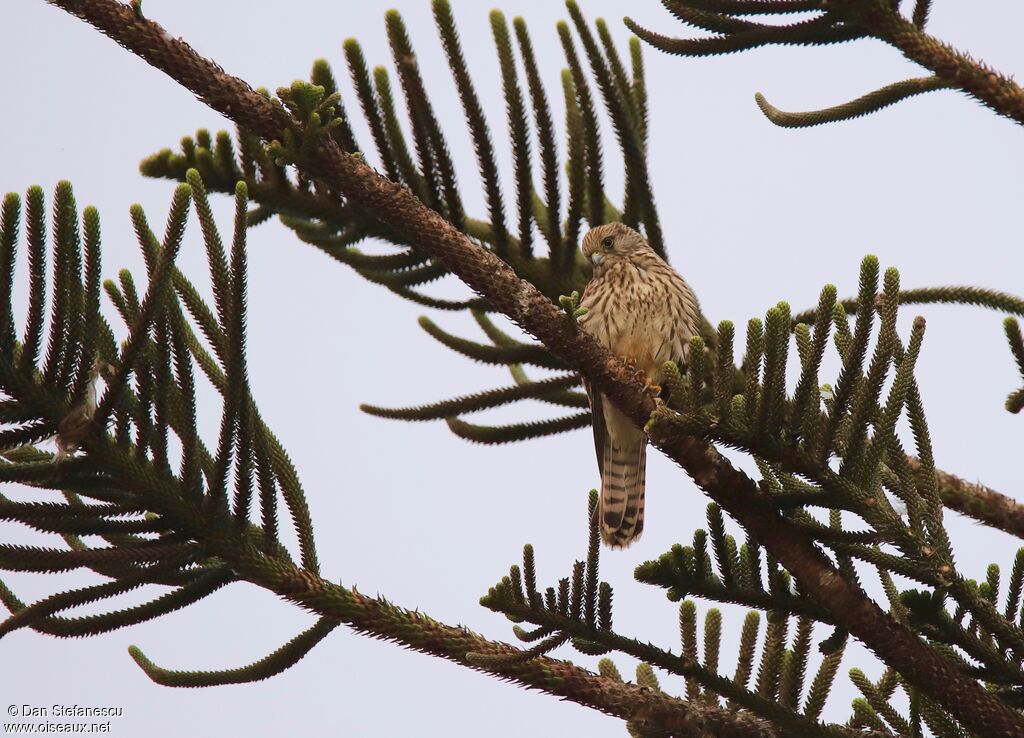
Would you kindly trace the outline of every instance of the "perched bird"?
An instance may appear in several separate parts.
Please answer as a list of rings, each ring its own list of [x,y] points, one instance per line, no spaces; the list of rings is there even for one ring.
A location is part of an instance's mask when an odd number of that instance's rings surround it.
[[[593,276],[587,285],[580,304],[588,311],[579,318],[580,327],[619,357],[642,372],[649,382],[656,382],[661,366],[668,360],[684,363],[690,339],[698,332],[700,313],[697,299],[683,278],[654,251],[640,233],[621,223],[610,223],[593,228],[583,237],[582,253],[593,266]],[[647,439],[644,433],[598,392],[587,386],[592,412],[592,420],[598,464],[601,474],[601,490],[598,511],[602,540],[613,548],[624,548],[639,538],[643,529]]]

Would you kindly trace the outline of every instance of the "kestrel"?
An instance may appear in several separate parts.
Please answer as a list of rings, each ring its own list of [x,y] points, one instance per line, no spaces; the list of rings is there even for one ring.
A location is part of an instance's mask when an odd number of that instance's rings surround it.
[[[638,232],[619,222],[594,227],[583,237],[582,253],[593,265],[593,275],[584,292],[581,305],[588,310],[579,320],[580,326],[616,355],[643,372],[649,381],[656,381],[661,367],[665,361],[685,362],[690,339],[696,334],[701,319],[697,299],[683,278],[658,255]],[[647,439],[645,434],[598,392],[587,386],[592,412],[592,420],[598,464],[601,474],[601,490],[598,511],[602,540],[613,548],[624,548],[639,538],[643,529]]]

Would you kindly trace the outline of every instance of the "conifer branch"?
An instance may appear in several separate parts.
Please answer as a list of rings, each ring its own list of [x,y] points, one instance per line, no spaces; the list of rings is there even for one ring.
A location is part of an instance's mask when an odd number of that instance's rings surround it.
[[[937,490],[943,505],[985,524],[1024,539],[1024,505],[1005,495],[978,483],[973,483],[941,470],[935,470]],[[919,475],[925,473],[919,460],[909,456],[908,462],[914,473]]]
[[[12,609],[12,615],[0,624],[0,637],[17,629],[25,627],[34,627],[40,621],[49,618],[56,613],[89,603],[123,594],[153,581],[155,573],[177,569],[198,559],[197,551],[193,548],[186,548],[176,553],[161,557],[155,565],[147,568],[141,567],[133,574],[120,577],[114,581],[56,593],[29,606],[20,606]],[[102,621],[106,625],[109,621],[109,617]]]
[[[508,237],[502,196],[498,181],[498,170],[487,124],[464,58],[450,5],[446,0],[436,0],[433,4],[434,15],[453,74],[470,128],[486,193],[491,225],[493,229],[496,251],[503,254],[508,252]]]
[[[281,563],[233,546],[223,552],[226,558],[240,568],[244,577],[269,588],[288,599],[329,618],[340,620],[359,632],[454,661],[472,668],[491,672],[504,679],[560,696],[586,706],[663,731],[685,734],[710,720],[721,732],[715,734],[736,736],[751,735],[742,731],[751,724],[719,711],[708,711],[660,693],[653,693],[633,685],[613,684],[604,678],[566,662],[545,657],[507,660],[521,651],[505,644],[487,640],[465,629],[445,625],[417,611],[409,611],[378,598],[370,598],[297,569],[281,567]],[[484,665],[491,657],[507,659],[492,669]]]
[[[755,93],[755,100],[760,109],[771,122],[781,127],[794,128],[809,127],[866,116],[911,97],[932,91],[953,88],[953,83],[934,76],[909,79],[887,85],[848,102],[819,110],[795,113],[782,111],[769,103],[761,93]]]
[[[484,606],[502,613],[515,622],[529,622],[538,628],[528,634],[515,625],[516,635],[530,642],[545,639],[530,649],[499,660],[471,653],[471,660],[490,666],[521,663],[567,641],[584,654],[601,654],[613,649],[643,660],[637,671],[637,684],[660,693],[657,677],[651,667],[656,666],[686,679],[688,704],[704,704],[717,709],[719,694],[743,709],[731,712],[737,717],[732,730],[742,727],[752,735],[761,735],[771,727],[804,735],[839,736],[850,735],[840,726],[819,724],[815,718],[806,720],[795,711],[747,688],[744,680],[729,680],[719,675],[717,666],[719,657],[721,616],[717,610],[710,610],[705,621],[703,663],[698,659],[696,647],[696,609],[691,601],[684,602],[680,609],[680,622],[683,645],[682,655],[616,633],[611,629],[610,602],[611,586],[602,582],[598,588],[599,540],[596,491],[591,491],[587,514],[589,537],[586,561],[576,561],[571,578],[562,578],[558,594],[542,600],[538,592],[535,556],[531,545],[524,546],[522,577],[517,565],[480,601]],[[593,595],[598,589],[608,593],[607,616],[598,620],[594,614]],[[607,662],[602,661],[602,673],[617,674]],[[711,735],[731,734],[731,730],[717,729]],[[698,699],[701,686],[705,691],[703,700]]]
[[[506,106],[511,113],[512,145],[519,216],[518,239],[508,233],[487,124],[475,92],[450,10],[444,3],[436,3],[435,18],[464,109],[484,183],[491,221],[474,220],[463,213],[454,169],[427,90],[415,67],[413,43],[398,12],[387,14],[388,33],[407,106],[418,162],[413,162],[395,106],[387,70],[377,66],[371,74],[359,44],[353,38],[345,42],[345,53],[359,102],[374,139],[378,156],[391,181],[404,183],[463,232],[482,241],[552,298],[581,288],[585,277],[578,265],[579,216],[586,203],[578,184],[584,176],[592,188],[601,181],[596,112],[583,69],[570,45],[566,50],[577,76],[566,105],[586,112],[588,147],[585,151],[589,172],[580,169],[585,154],[570,142],[568,228],[563,238],[560,217],[560,180],[551,115],[524,21],[516,19],[516,36],[527,74],[529,105],[513,77],[515,61],[508,28],[496,21],[498,56],[504,72]],[[282,147],[272,152],[250,133],[239,128],[237,153],[225,131],[213,137],[203,129],[182,141],[180,154],[166,149],[146,159],[140,167],[146,175],[182,179],[189,168],[197,169],[212,190],[232,193],[237,176],[242,176],[258,206],[259,219],[276,214],[300,237],[356,269],[359,274],[412,301],[446,310],[480,306],[439,300],[421,294],[414,286],[447,273],[438,263],[419,270],[406,270],[379,258],[372,262],[350,247],[365,238],[374,237],[408,248],[425,264],[422,249],[333,188],[308,181],[304,173],[282,163],[295,164],[295,157],[281,157]],[[282,101],[303,122],[323,130],[349,154],[356,142],[329,66],[320,59],[314,65],[310,84],[283,92]],[[544,200],[534,190],[530,168],[530,142],[526,122],[530,106],[536,120],[544,178]],[[591,197],[590,220],[595,223],[617,217],[618,210],[602,196]],[[624,163],[628,180],[635,181],[634,170],[646,168],[645,152],[628,141],[622,143],[633,152]],[[535,259],[529,244],[535,222],[549,243],[549,256]],[[639,119],[647,117],[641,79],[627,100]],[[652,197],[646,198],[650,235],[662,251]],[[605,107],[613,118],[621,118],[621,100],[608,97]],[[598,56],[587,55],[593,72],[600,77],[605,66]],[[569,115],[569,137],[582,145],[582,128],[574,131]],[[638,45],[630,48],[636,69],[643,69]],[[626,211],[635,210],[632,184],[626,192]],[[285,142],[299,140],[291,133],[284,135]],[[615,52],[606,31],[605,46]],[[305,118],[315,112],[317,123]]]
[[[15,324],[11,300],[14,276],[16,247],[21,223],[21,199],[15,192],[5,196],[0,210],[0,342],[1,350],[5,353],[13,351],[16,339]],[[10,406],[6,409],[15,410],[15,406]],[[16,416],[11,418],[12,422],[18,420]]]
[[[736,30],[730,34],[698,39],[669,37],[644,28],[627,16],[624,21],[628,28],[640,38],[656,48],[667,53],[685,56],[704,56],[733,53],[770,45],[819,45],[843,42],[865,37],[864,30],[840,18],[838,13],[827,13],[807,20],[785,25],[769,25],[746,22],[733,26]],[[685,22],[690,23],[698,19],[690,15]],[[702,14],[700,19],[709,25],[707,16]],[[723,28],[722,21],[718,20],[716,26]]]
[[[1009,317],[1004,320],[1004,327],[1008,342],[1017,367],[1024,382],[1024,335],[1021,331],[1018,321]],[[1024,407],[1024,387],[1010,394],[1006,401],[1006,409],[1012,413],[1019,413]]]
[[[565,255],[564,249],[571,249],[572,244],[563,244],[560,221],[561,199],[556,145],[553,132],[553,124],[546,93],[540,77],[526,24],[522,16],[513,19],[514,30],[523,60],[530,96],[535,113],[535,120],[543,171],[545,212],[542,229],[549,246],[549,257],[554,268],[561,270],[572,263]],[[572,251],[568,251],[568,256],[573,256]]]
[[[978,483],[971,483],[937,468],[933,479],[943,505],[982,522],[1020,537],[1024,537],[1024,507],[1009,497]],[[941,303],[975,305],[1024,316],[1024,299],[1006,293],[980,288],[953,286],[955,287],[923,288],[899,291],[898,298],[899,304],[924,304]],[[793,318],[794,327],[812,321],[820,312],[820,305],[818,310],[810,310],[800,313]],[[855,314],[859,308],[859,301],[853,297],[838,302],[846,313]],[[907,462],[916,475],[924,474],[919,460],[908,456]],[[1008,317],[1003,325],[1009,326],[1015,322]],[[797,396],[803,396],[798,387]]]
[[[172,671],[157,666],[136,646],[129,647],[129,653],[146,675],[156,683],[164,686],[193,688],[255,682],[271,678],[293,666],[340,624],[337,620],[321,616],[315,624],[264,658],[243,667],[222,671]]]
[[[618,71],[619,82],[617,88],[615,80],[615,59],[609,54],[607,62],[603,57],[576,2],[569,0],[567,4],[568,11],[583,45],[612,121],[623,154],[626,179],[623,221],[636,228],[641,220],[644,224],[648,241],[658,254],[665,255],[665,246],[653,199],[643,145],[633,122],[639,118],[639,111],[634,109],[634,101],[624,90],[624,72]],[[614,47],[608,43],[607,47],[614,53]],[[634,207],[640,211],[633,213]]]
[[[550,369],[564,368],[564,365],[555,358],[541,345],[518,342],[501,346],[491,346],[459,338],[443,330],[427,317],[423,316],[418,320],[419,324],[427,333],[447,347],[477,361],[495,364],[517,364],[526,363]]]
[[[101,614],[76,617],[49,615],[34,618],[29,625],[35,631],[63,638],[91,636],[134,625],[165,615],[192,604],[208,596],[218,589],[235,580],[234,576],[226,566],[203,571],[197,576],[170,592],[141,605]],[[0,580],[0,600],[15,617],[27,606]]]
[[[958,304],[979,306],[1019,316],[1024,316],[1024,299],[1004,292],[982,288],[963,286],[947,286],[931,288],[919,288],[900,291],[898,298],[901,305],[920,304]],[[856,298],[847,298],[838,302],[847,314],[856,314],[860,304]],[[816,310],[808,310],[795,315],[792,324],[806,323],[813,320],[816,314]]]
[[[380,178],[359,159],[345,154],[333,138],[306,136],[312,119],[296,121],[286,110],[233,78],[149,21],[111,0],[52,0],[56,4],[85,19],[189,88],[214,107],[264,139],[282,141],[278,150],[301,154],[302,176],[340,193],[374,212],[489,300],[492,305],[536,336],[566,365],[580,372],[641,427],[656,407],[629,370],[584,334],[544,294],[518,277],[511,267],[473,243],[437,213],[423,206],[408,189]],[[791,573],[803,592],[834,614],[842,630],[852,633],[908,680],[923,704],[931,699],[972,730],[1011,734],[1024,730],[1020,716],[962,672],[863,594],[854,577],[834,565],[799,527],[778,512],[767,493],[734,467],[707,442],[691,433],[654,423],[652,439]],[[109,439],[91,438],[84,445],[90,461],[111,469],[116,481],[133,480],[154,506],[192,530],[203,531],[204,552],[227,561],[239,575],[329,618],[342,620],[357,629],[468,664],[465,653],[508,653],[507,647],[483,641],[464,630],[449,628],[322,580],[311,566],[301,570],[280,554],[269,554],[231,528],[209,529],[199,512],[174,494],[178,481],[169,475],[165,464],[142,461]],[[501,674],[665,731],[690,731],[692,711],[659,694],[627,689],[612,694],[605,679],[599,691],[591,680],[600,678],[550,660],[532,659]],[[916,385],[909,382],[906,401],[925,470],[934,469]],[[949,554],[933,487],[922,490],[927,527],[943,559]],[[756,408],[778,400],[763,393],[776,382],[777,368],[766,371],[766,384],[735,403],[748,420],[759,418]],[[860,324],[850,340],[844,370],[859,375],[864,355]],[[771,657],[765,664],[764,692],[777,693],[783,657]],[[834,413],[841,413],[858,398],[852,377]],[[780,358],[776,315],[767,345],[776,367]],[[886,523],[890,513],[883,504],[877,512],[863,511],[873,522]],[[573,592],[582,591],[583,564],[575,568]],[[762,429],[773,429],[774,411],[766,405]],[[575,595],[569,611],[579,617],[581,595]],[[892,358],[903,362],[904,350],[892,347]],[[734,683],[723,680],[714,689],[723,693]],[[770,588],[777,592],[786,582],[777,576]],[[843,430],[832,427],[828,436],[841,438]],[[694,417],[687,427],[698,429],[702,419]],[[969,601],[975,616],[986,612]],[[857,489],[835,483],[857,497]],[[589,639],[583,622],[578,637]],[[871,509],[870,497],[856,500]],[[782,643],[780,624],[774,642]],[[47,366],[62,367],[55,357]],[[610,639],[599,632],[592,640]],[[968,601],[972,592],[959,592]]]
[[[516,68],[514,53],[505,17],[500,11],[495,9],[490,12],[490,23],[497,53],[507,111],[509,135],[512,142],[518,216],[519,248],[523,258],[529,260],[533,258],[532,241],[533,211],[533,182],[531,160],[531,149],[525,109]]]
[[[933,76],[890,85],[844,105],[814,112],[791,114],[778,111],[758,94],[756,103],[773,123],[788,127],[804,127],[868,114],[910,96],[934,89],[953,88],[964,91],[999,114],[1024,125],[1024,91],[1013,80],[924,32],[931,0],[917,0],[909,19],[901,13],[900,4],[881,0],[853,0],[797,2],[730,2],[702,0],[663,0],[663,4],[683,23],[716,34],[701,38],[672,38],[644,28],[626,17],[626,25],[644,41],[664,52],[687,56],[702,56],[744,51],[770,44],[817,46],[865,38],[876,38],[896,48],[908,59],[929,70]],[[787,13],[813,10],[819,14],[798,23],[784,22]],[[754,23],[743,17],[752,13],[778,18],[777,24]]]
[[[551,420],[530,422],[501,426],[488,426],[472,424],[457,418],[447,418],[448,427],[455,435],[473,442],[490,445],[520,441],[564,432],[589,426],[591,419],[590,413],[586,412]]]
[[[570,84],[565,86],[566,97],[574,97],[573,111],[576,115],[580,132],[578,136],[584,161],[578,163],[584,170],[586,187],[582,194],[582,201],[585,205],[585,213],[588,223],[593,227],[605,222],[606,211],[602,169],[603,165],[602,149],[599,129],[590,88],[577,55],[567,22],[562,21],[557,26],[560,40],[567,60]]]
[[[442,419],[503,405],[525,399],[537,399],[542,400],[564,396],[566,390],[579,384],[578,376],[568,375],[479,393],[425,406],[396,409],[383,408],[366,404],[360,405],[360,409],[367,413],[378,417],[417,421]],[[586,397],[580,393],[573,393],[573,405],[577,407],[587,407]]]
[[[350,38],[344,42],[344,52],[356,93],[376,146],[378,156],[383,163],[389,177],[395,181],[403,181],[395,155],[392,151],[392,141],[385,130],[381,105],[387,109],[391,108],[390,85],[381,78],[378,82],[378,92],[381,97],[380,103],[375,96],[367,64],[360,45],[356,39]],[[418,175],[408,157],[408,152],[404,150],[403,162],[407,166],[401,170],[407,184],[414,186],[418,184]],[[141,165],[145,174],[147,165],[153,169],[153,176],[160,176],[159,165],[165,163],[170,151],[165,155],[157,155],[161,158],[152,157]],[[252,157],[242,157],[243,165],[252,162]],[[258,142],[250,142],[254,147],[259,146]],[[400,142],[404,148],[404,139]]]
[[[170,532],[154,540],[107,532],[111,547],[91,550],[70,533],[63,534],[70,550],[5,545],[0,548],[0,567],[51,572],[86,566],[111,577],[113,581],[61,593],[27,606],[0,582],[0,599],[13,612],[0,631],[26,626],[64,637],[95,634],[146,621],[193,603],[230,581],[244,578],[322,615],[320,623],[270,656],[245,668],[222,672],[174,672],[157,667],[136,649],[131,653],[152,678],[162,683],[194,686],[262,679],[290,666],[339,623],[480,669],[465,654],[472,652],[508,660],[517,650],[355,592],[326,582],[317,575],[315,557],[303,548],[305,567],[300,569],[275,539],[273,509],[263,509],[265,530],[249,525],[230,525],[224,497],[210,491],[223,483],[212,456],[194,435],[192,441],[201,476],[194,480],[195,462],[183,461],[180,475],[173,473],[161,447],[144,450],[118,429],[113,436],[97,428],[77,439],[83,451],[56,464],[51,454],[25,447],[3,451],[3,477],[53,488],[79,487],[98,502],[84,503],[67,494],[68,504],[15,503],[0,497],[0,513],[20,521],[101,521],[146,510]],[[138,391],[155,382],[164,383],[163,398],[144,402],[128,384],[120,395],[134,423],[146,422],[150,435],[173,427],[184,442],[192,415],[186,352],[190,352],[218,390],[228,398],[226,361],[245,363],[240,330],[224,326],[181,273],[169,267],[140,210],[133,213],[139,239],[153,273],[162,268],[176,291],[165,293],[161,309],[152,311],[161,325],[137,334],[138,347],[128,371],[138,379]],[[704,722],[703,712],[660,693],[654,696],[627,684],[610,689],[602,677],[556,660],[516,660],[492,673],[660,730],[679,732]],[[281,489],[297,517],[302,492],[283,450],[250,404],[252,452],[264,506]],[[20,352],[17,344],[13,354],[0,356],[0,380],[5,390],[51,425],[68,410],[60,388],[47,383],[34,364],[26,374],[12,359]],[[210,220],[204,233],[225,301],[244,310],[244,274],[238,234],[244,232],[245,208],[237,209],[232,260],[220,262],[216,229]],[[142,605],[85,617],[61,617],[58,612],[133,589],[144,583],[172,584],[177,589]],[[218,357],[212,357],[200,346],[175,299],[187,305]],[[144,302],[129,289],[121,296],[126,320],[138,325]],[[74,235],[65,232],[59,252],[65,280],[78,278],[68,244]],[[597,599],[600,625],[609,626],[610,593],[601,587]],[[745,723],[717,710],[710,715],[725,726],[723,734],[744,735],[728,726]],[[174,371],[167,350],[154,345],[153,335],[173,336]],[[102,486],[84,486],[75,479],[95,476]],[[299,540],[312,530],[298,518]],[[242,465],[235,467],[235,480],[246,478]],[[175,206],[171,223],[180,223],[180,208]],[[244,443],[236,432],[235,450],[244,451]],[[84,325],[97,325],[96,316],[85,316]],[[131,289],[133,281],[123,272],[122,284]],[[247,412],[243,410],[225,408],[225,416]],[[236,522],[247,516],[235,511]],[[9,222],[3,232],[14,233]]]
[[[937,76],[952,83],[999,114],[1024,125],[1024,90],[1011,79],[926,33],[922,29],[927,17],[928,3],[915,9],[913,21],[905,18],[890,4],[882,0],[854,0],[854,11],[873,35],[895,47],[907,58],[930,70]]]
[[[740,584],[728,585],[699,565],[693,558],[693,551],[677,545],[658,560],[646,562],[637,567],[636,576],[638,581],[666,588],[668,599],[673,600],[694,596],[718,602],[738,604],[766,611],[773,610],[799,616],[834,625],[836,620],[827,609],[806,598],[794,596],[790,593],[769,593],[759,587]]]
[[[414,51],[403,20],[397,11],[389,10],[385,15],[388,40],[406,100],[407,109],[411,111],[413,134],[421,172],[427,184],[427,203],[446,216],[458,229],[463,227],[465,217],[455,178],[454,166],[444,137],[423,83]]]

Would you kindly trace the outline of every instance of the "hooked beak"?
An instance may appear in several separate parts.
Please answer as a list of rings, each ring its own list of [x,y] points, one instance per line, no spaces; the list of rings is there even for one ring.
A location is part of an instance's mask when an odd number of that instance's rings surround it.
[[[600,265],[604,258],[604,254],[600,252],[593,252],[590,256],[591,262],[595,267]]]

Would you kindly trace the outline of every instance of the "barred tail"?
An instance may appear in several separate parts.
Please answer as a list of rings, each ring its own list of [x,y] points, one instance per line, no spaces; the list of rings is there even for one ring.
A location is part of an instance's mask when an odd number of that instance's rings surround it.
[[[598,510],[602,539],[613,548],[625,548],[640,537],[644,523],[644,501],[646,470],[646,435],[634,428],[630,428],[629,432],[606,436],[604,441],[601,492]]]

